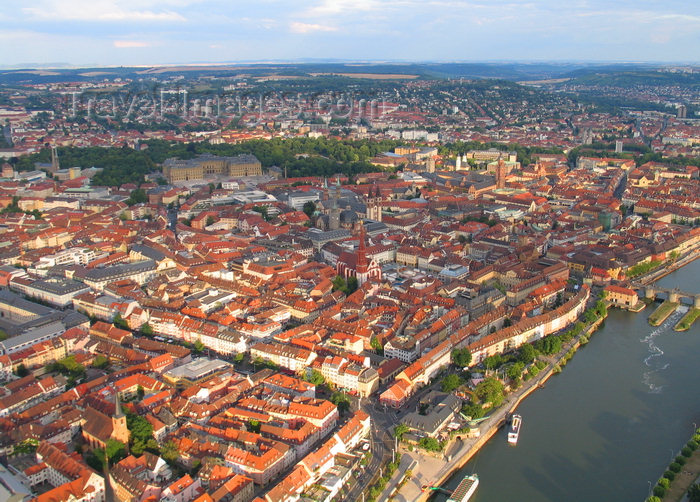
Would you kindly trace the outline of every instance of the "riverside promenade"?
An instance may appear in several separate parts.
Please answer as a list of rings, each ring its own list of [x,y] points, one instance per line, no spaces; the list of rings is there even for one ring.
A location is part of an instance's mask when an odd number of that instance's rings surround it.
[[[565,345],[559,353],[554,356],[542,359],[547,362],[547,366],[534,378],[506,397],[503,405],[496,410],[484,421],[480,425],[480,436],[476,438],[469,438],[453,442],[444,456],[447,460],[423,453],[418,450],[412,452],[402,451],[402,455],[410,457],[416,460],[418,466],[413,469],[413,477],[403,485],[399,491],[391,496],[388,488],[378,500],[392,500],[402,502],[426,501],[433,491],[423,491],[421,486],[441,486],[457,470],[464,466],[505,424],[507,419],[527,396],[541,386],[555,373],[555,369],[566,356],[571,349],[577,349],[580,345],[580,339],[584,336],[589,337],[605,319],[599,319],[574,339]]]
[[[554,373],[555,366],[564,358],[571,348],[577,348],[580,344],[580,338],[584,336],[589,337],[604,320],[599,320],[571,342],[566,344],[560,353],[545,360],[549,363],[536,378],[528,382],[517,391],[509,395],[504,404],[480,425],[480,438],[472,438],[452,443],[444,456],[438,457],[423,453],[418,450],[409,453],[403,448],[402,454],[416,460],[418,465],[412,469],[413,477],[404,484],[397,493],[392,493],[401,477],[400,468],[396,476],[388,484],[387,488],[377,500],[414,501],[426,501],[433,491],[422,492],[422,486],[439,486],[477,454],[480,449],[504,424],[506,419],[517,407],[521,401],[542,384]],[[643,284],[651,283],[680,268],[691,263],[700,256],[700,249],[694,249],[674,263],[636,279]]]
[[[700,257],[700,249],[695,248],[682,257],[678,258],[675,262],[659,268],[643,276],[636,278],[635,281],[644,284],[650,284],[683,267],[691,263],[696,259]]]
[[[677,502],[687,500],[686,492],[692,484],[700,482],[700,448],[693,452],[693,454],[688,460],[681,471],[672,482],[669,489],[663,498],[661,502]]]

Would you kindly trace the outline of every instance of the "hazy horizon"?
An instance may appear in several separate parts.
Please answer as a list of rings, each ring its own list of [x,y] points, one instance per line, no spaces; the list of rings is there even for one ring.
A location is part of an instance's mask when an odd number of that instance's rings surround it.
[[[544,60],[510,60],[506,59],[476,60],[396,60],[382,59],[373,60],[361,59],[304,58],[286,59],[270,59],[263,60],[217,61],[201,61],[130,64],[108,64],[92,63],[48,62],[44,63],[32,62],[9,64],[0,64],[0,69],[11,70],[30,70],[34,69],[55,70],[70,70],[81,69],[131,67],[135,68],[162,67],[233,66],[258,65],[262,66],[271,65],[337,64],[358,65],[395,65],[399,66],[414,65],[470,64],[479,65],[547,65],[616,66],[646,66],[653,67],[686,65],[691,66],[700,65],[700,59],[694,61],[622,60]]]
[[[222,0],[29,0],[20,5],[0,4],[1,38],[6,48],[0,58],[0,65],[16,67],[63,65],[74,67],[105,66],[131,66],[271,62],[298,62],[305,60],[392,62],[647,62],[659,64],[694,63],[700,59],[700,5],[673,0],[667,2],[616,0],[581,0],[564,3],[553,0],[470,2],[450,0],[314,0],[302,2],[271,0],[229,2]]]

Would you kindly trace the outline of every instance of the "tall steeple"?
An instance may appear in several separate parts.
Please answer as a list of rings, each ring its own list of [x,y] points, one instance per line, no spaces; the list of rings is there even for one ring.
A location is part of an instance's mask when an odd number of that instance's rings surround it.
[[[341,211],[339,203],[340,191],[340,186],[336,184],[333,190],[333,197],[330,204],[329,225],[329,230],[336,230],[340,228],[340,215]]]
[[[121,407],[118,390],[117,392],[115,388],[115,409],[114,418],[117,419],[121,418],[125,416]]]
[[[55,173],[55,172],[59,170],[60,168],[59,160],[56,146],[52,146],[51,149],[51,172]]]
[[[334,199],[336,207],[337,207],[339,203],[340,193],[340,185],[337,183],[336,182],[334,189]]]
[[[112,417],[112,429],[111,438],[121,442],[126,445],[127,449],[128,449],[130,433],[128,429],[126,416],[122,410],[118,392],[115,388],[115,411]]]
[[[366,239],[364,226],[362,222],[360,222],[359,227],[359,243],[357,253],[357,263],[356,270],[358,275],[367,273],[369,262],[367,258],[366,252],[365,237]]]
[[[501,189],[505,188],[506,174],[506,166],[503,160],[499,154],[499,157],[496,169],[496,188]]]

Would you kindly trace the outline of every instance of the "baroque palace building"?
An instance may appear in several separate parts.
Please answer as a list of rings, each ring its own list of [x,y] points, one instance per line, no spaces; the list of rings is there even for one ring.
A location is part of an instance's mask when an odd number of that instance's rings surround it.
[[[191,159],[183,160],[174,158],[166,159],[163,164],[163,174],[168,182],[198,180],[213,175],[229,176],[233,177],[256,176],[262,174],[261,163],[255,156],[248,154],[243,154],[231,157],[221,157],[207,154],[203,154]]]

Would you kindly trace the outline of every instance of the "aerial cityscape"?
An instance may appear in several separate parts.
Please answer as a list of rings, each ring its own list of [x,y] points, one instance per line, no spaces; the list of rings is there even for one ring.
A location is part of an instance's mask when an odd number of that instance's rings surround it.
[[[37,0],[0,7],[5,48],[0,65],[0,501],[73,502],[589,501],[700,502],[700,329],[700,16],[700,7],[674,2],[631,7],[625,2],[560,4],[321,0],[307,3],[171,0]]]

